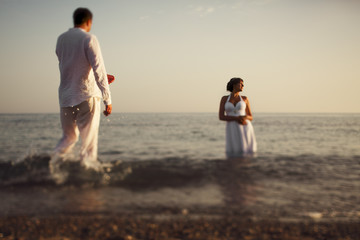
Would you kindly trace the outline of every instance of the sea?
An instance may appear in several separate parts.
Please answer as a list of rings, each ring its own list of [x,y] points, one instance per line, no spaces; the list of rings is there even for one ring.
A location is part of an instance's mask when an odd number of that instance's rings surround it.
[[[234,216],[246,219],[274,219],[282,221],[360,221],[360,113],[254,113],[253,125],[259,149],[256,154],[228,160],[225,154],[225,122],[219,121],[217,113],[114,113],[109,117],[102,116],[99,133],[99,159],[104,169],[99,172],[83,169],[79,163],[78,154],[81,141],[77,144],[73,152],[61,165],[62,181],[56,180],[49,167],[53,149],[61,137],[59,114],[0,114],[0,217],[15,216],[55,216],[71,214],[92,214],[124,216],[130,214],[142,217],[164,218],[175,217],[213,217]]]

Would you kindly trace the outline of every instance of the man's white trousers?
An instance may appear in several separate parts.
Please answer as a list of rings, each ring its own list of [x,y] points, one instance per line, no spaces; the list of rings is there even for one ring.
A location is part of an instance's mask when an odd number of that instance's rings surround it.
[[[93,97],[78,105],[71,107],[62,107],[60,111],[60,116],[63,132],[63,136],[55,148],[55,152],[62,155],[71,152],[80,135],[82,145],[80,151],[81,163],[86,167],[95,168],[100,163],[97,161],[98,143],[98,136],[100,117],[100,98]]]

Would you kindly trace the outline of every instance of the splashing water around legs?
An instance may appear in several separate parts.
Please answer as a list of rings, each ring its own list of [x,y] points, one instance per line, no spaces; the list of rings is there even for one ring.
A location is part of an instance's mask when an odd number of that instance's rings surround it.
[[[57,185],[62,184],[67,180],[68,174],[66,171],[62,171],[61,169],[61,165],[64,161],[64,159],[62,155],[60,154],[54,154],[51,158],[49,162],[49,169],[51,176]]]

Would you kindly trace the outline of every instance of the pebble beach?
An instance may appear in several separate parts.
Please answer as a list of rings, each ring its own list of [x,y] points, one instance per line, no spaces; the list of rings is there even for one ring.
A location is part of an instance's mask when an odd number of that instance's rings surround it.
[[[129,216],[71,215],[73,216],[41,217],[20,216],[14,217],[8,217],[0,219],[0,239],[9,240],[74,240],[78,239],[111,240],[161,239],[174,240],[196,239],[229,240],[231,239],[236,240],[244,239],[248,240],[267,239],[271,240],[275,239],[294,240],[316,240],[320,239],[353,240],[360,239],[360,222],[334,222],[330,223],[309,221],[311,222],[282,222],[275,220],[258,220],[256,221],[239,217],[199,218],[193,218],[189,216],[172,217],[172,219],[161,220],[148,217]]]

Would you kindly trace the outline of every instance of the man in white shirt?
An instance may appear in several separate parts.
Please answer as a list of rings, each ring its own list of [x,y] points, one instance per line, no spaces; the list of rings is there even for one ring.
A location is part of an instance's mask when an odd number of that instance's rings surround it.
[[[80,133],[82,144],[80,152],[81,164],[86,168],[91,168],[97,170],[101,170],[101,166],[97,159],[98,134],[100,118],[100,101],[102,97],[105,105],[104,115],[109,116],[112,110],[111,99],[111,95],[105,67],[99,44],[97,38],[93,35],[89,33],[92,25],[92,14],[87,8],[79,8],[74,11],[73,18],[75,26],[59,36],[57,41],[56,52],[59,62],[60,77],[59,96],[61,125],[63,130],[63,135],[55,149],[56,154],[62,156],[71,151],[77,141]],[[54,159],[50,164],[53,164],[59,160]]]

